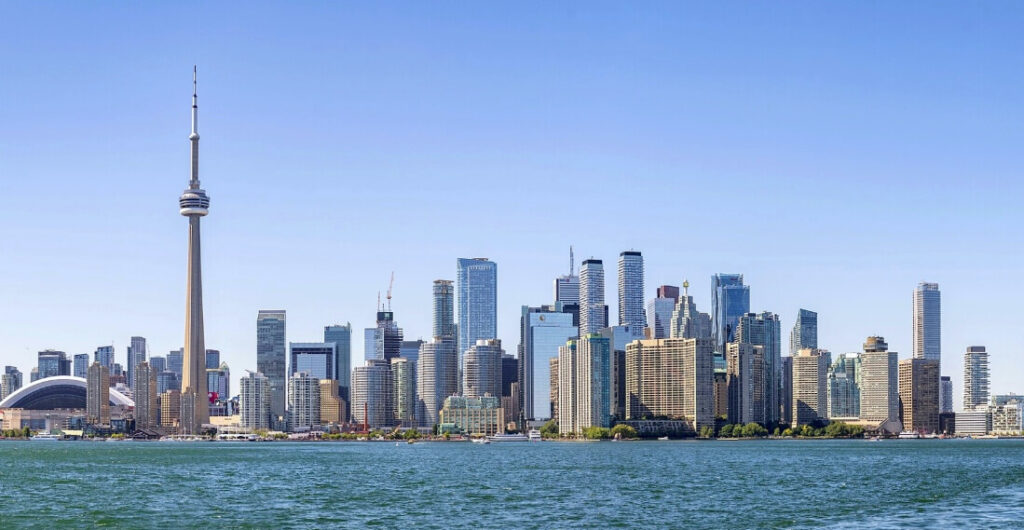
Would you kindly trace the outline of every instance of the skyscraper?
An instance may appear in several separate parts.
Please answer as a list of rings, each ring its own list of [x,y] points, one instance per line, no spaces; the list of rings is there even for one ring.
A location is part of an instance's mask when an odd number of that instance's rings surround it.
[[[393,389],[393,380],[389,362],[382,360],[367,360],[364,366],[355,367],[352,376],[352,402],[351,406],[353,422],[360,424],[364,423],[371,429],[391,426],[395,424]]]
[[[110,387],[109,380],[109,373],[106,367],[95,361],[88,370],[87,376],[86,423],[90,425],[110,425],[109,391]]]
[[[404,357],[396,357],[391,359],[390,365],[392,377],[393,399],[396,424],[402,426],[411,427],[417,424],[415,419],[416,411],[415,365],[413,361]]]
[[[899,389],[901,408],[901,419],[904,430],[926,433],[934,433],[938,431],[939,400],[939,362],[934,360],[921,358],[912,358],[899,361]]]
[[[964,381],[963,406],[965,411],[983,410],[987,407],[989,399],[989,356],[984,346],[969,346],[964,355]]]
[[[574,259],[572,247],[570,245],[570,265],[568,275],[559,276],[554,281],[554,302],[556,303],[579,305],[580,285],[579,277],[575,275],[574,264]]]
[[[831,363],[830,354],[827,350],[806,348],[801,350],[792,358],[793,368],[792,382],[793,394],[793,412],[792,427],[817,423],[827,419],[828,415],[827,406],[827,378],[828,368]]]
[[[953,386],[950,376],[940,376],[940,414],[950,413],[954,412],[953,403]]]
[[[107,368],[109,372],[113,368],[115,354],[113,346],[99,346],[94,353],[94,361],[99,363]]]
[[[65,352],[53,350],[46,350],[38,352],[38,378],[41,379],[51,377],[66,375],[71,375],[71,360],[67,356]]]
[[[711,338],[711,318],[709,314],[698,311],[692,297],[688,293],[689,281],[683,281],[684,294],[679,297],[671,317],[669,325],[669,338]]]
[[[618,299],[619,325],[628,325],[642,328],[647,325],[647,320],[645,315],[643,295],[644,291],[644,261],[640,251],[624,251],[620,253],[618,264]]]
[[[626,345],[626,419],[640,419],[662,416],[687,420],[695,433],[699,433],[704,426],[714,426],[714,346],[710,338],[697,339],[666,339],[636,340]]]
[[[221,358],[220,351],[215,349],[207,349],[206,351],[204,364],[206,369],[217,369],[221,364]]]
[[[497,264],[485,258],[459,258],[457,262],[456,301],[458,324],[458,349],[460,372],[464,368],[462,359],[466,350],[475,345],[477,340],[497,338]]]
[[[662,285],[657,288],[657,294],[655,298],[649,301],[646,310],[647,326],[651,331],[652,338],[670,338],[671,334],[671,318],[679,298],[679,288],[674,286]]]
[[[274,428],[283,429],[283,420],[285,419],[286,403],[286,312],[282,310],[259,310],[257,320],[257,372],[264,375],[270,383],[270,397],[271,423]]]
[[[828,411],[829,418],[860,418],[860,353],[845,353],[838,356],[831,365],[828,375]]]
[[[454,337],[436,337],[421,346],[417,363],[416,374],[417,409],[415,414],[420,426],[429,428],[438,423],[438,412],[443,407],[444,399],[458,393],[458,359]],[[353,416],[356,411],[352,409]]]
[[[754,415],[759,423],[770,424],[778,423],[780,407],[779,389],[781,382],[781,325],[778,315],[767,311],[758,314],[748,313],[740,317],[735,332],[735,341],[742,343],[747,343],[764,348],[761,361],[764,367],[754,367],[763,377],[758,381],[755,393],[763,396],[763,400],[756,402]]]
[[[308,432],[320,425],[320,380],[306,372],[299,371],[291,374],[288,386],[288,429],[294,432]]]
[[[802,349],[818,347],[817,332],[817,313],[806,309],[800,309],[790,335],[790,355],[794,355]]]
[[[929,283],[921,282],[914,291],[913,302],[913,357],[941,362],[941,295],[937,283]]]
[[[183,348],[176,350],[170,350],[167,356],[167,370],[175,374],[180,382],[183,371]]]
[[[740,317],[749,312],[749,288],[743,284],[743,274],[714,274],[712,278],[712,335],[717,348],[724,348],[723,344],[734,340],[733,336]]]
[[[332,325],[324,327],[324,343],[335,343],[336,354],[334,368],[334,373],[330,379],[336,380],[338,384],[338,393],[341,399],[347,403],[350,398],[351,352],[351,345],[352,327],[350,322],[343,325]]]
[[[766,425],[765,410],[764,387],[765,376],[764,347],[746,342],[734,342],[726,345],[728,408],[727,420],[732,424],[743,424],[754,422]]]
[[[454,289],[452,280],[446,280],[438,279],[433,282],[433,289],[432,328],[433,330],[432,337],[448,337],[454,339],[456,335],[454,315]]]
[[[189,186],[179,198],[180,214],[189,218],[189,240],[187,270],[186,304],[181,407],[181,433],[186,434],[195,434],[201,431],[203,425],[209,422],[209,409],[207,397],[205,366],[205,349],[202,292],[200,219],[208,213],[210,201],[204,190],[200,188],[199,171],[199,135],[197,131],[198,114],[195,71],[194,69],[192,107],[192,131],[189,137],[191,145],[191,172]]]
[[[157,387],[156,374],[147,361],[142,361],[134,370],[133,392],[136,429],[148,429],[157,425],[158,408],[157,399]]]
[[[899,413],[898,367],[898,353],[889,351],[883,337],[873,336],[868,337],[864,345],[864,352],[860,357],[861,382],[860,389],[860,420],[882,423],[898,421]]]
[[[4,399],[14,392],[20,389],[23,383],[23,374],[15,366],[5,366],[4,373],[0,377],[0,400]]]
[[[384,360],[388,362],[393,358],[399,357],[404,336],[403,331],[394,319],[394,313],[389,310],[376,312],[376,327],[372,328],[372,343],[370,341],[371,333],[369,328],[366,333],[367,345],[366,359]],[[369,350],[372,344],[372,354]]]
[[[89,364],[89,353],[79,354],[74,355],[73,368],[73,374],[75,377],[86,378]]]
[[[522,306],[519,350],[520,360],[520,390],[522,397],[521,412],[525,420],[544,420],[552,418],[550,396],[551,392],[550,383],[551,379],[550,360],[558,357],[559,348],[569,340],[578,337],[579,329],[573,325],[573,316],[569,313],[558,311],[556,306],[544,306],[538,307]]]
[[[136,366],[147,360],[147,351],[146,340],[144,337],[134,336],[130,338],[130,344],[127,351],[127,379],[129,387],[134,390],[135,379],[134,376]]]
[[[246,375],[240,379],[240,394],[239,398],[240,418],[240,426],[252,430],[266,430],[272,428],[271,419],[271,393],[270,382],[263,374],[246,371]]]
[[[290,376],[300,372],[304,372],[319,380],[328,380],[333,379],[336,373],[335,363],[337,359],[336,343],[294,343],[289,343],[290,355],[290,365],[289,372]]]
[[[478,398],[487,395],[500,397],[502,380],[501,367],[501,358],[504,353],[499,339],[480,339],[464,353],[464,374],[463,393],[464,397]]]
[[[601,329],[607,327],[607,308],[605,304],[605,295],[604,272],[602,260],[591,258],[583,261],[580,273],[580,301],[579,306],[580,316],[579,335],[584,336],[593,333],[599,333]]]

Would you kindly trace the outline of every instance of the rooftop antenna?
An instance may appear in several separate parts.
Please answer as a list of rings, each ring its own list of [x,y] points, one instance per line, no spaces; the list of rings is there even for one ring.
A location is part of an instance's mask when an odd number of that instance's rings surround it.
[[[573,247],[574,246],[570,245],[570,251],[569,255],[570,267],[569,276],[573,276],[574,272],[574,260]]]
[[[382,308],[381,307],[381,295],[380,291],[378,291],[377,296],[377,311],[380,312]]]
[[[684,297],[688,297],[688,290],[689,284],[688,280],[684,279],[683,285],[684,291]]]

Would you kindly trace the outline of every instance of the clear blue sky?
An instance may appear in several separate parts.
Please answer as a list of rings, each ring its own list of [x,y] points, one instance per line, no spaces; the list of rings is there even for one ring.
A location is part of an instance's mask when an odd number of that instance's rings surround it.
[[[752,309],[780,312],[786,335],[800,306],[820,312],[820,345],[835,352],[858,351],[866,335],[881,334],[903,357],[911,353],[911,291],[920,280],[940,283],[943,299],[943,372],[953,376],[960,406],[962,351],[971,343],[989,346],[995,392],[1024,391],[1020,326],[1021,178],[1024,8],[1018,2],[738,3],[459,3],[278,6],[262,3],[24,4],[0,8],[0,164],[2,251],[0,262],[0,361],[28,372],[41,348],[87,353],[114,341],[122,363],[130,335],[145,335],[156,354],[182,345],[187,221],[177,213],[177,198],[187,183],[191,67],[199,63],[201,178],[213,201],[203,229],[207,345],[221,349],[235,376],[255,367],[255,321],[258,308],[287,309],[289,341],[317,341],[325,324],[350,321],[355,328],[354,357],[361,359],[361,328],[372,325],[377,296],[395,270],[393,309],[410,339],[429,335],[431,280],[454,278],[456,257],[487,256],[499,263],[499,332],[507,350],[516,351],[519,306],[550,302],[552,277],[566,272],[568,245],[609,264],[608,299],[615,310],[614,265],[619,251],[634,248],[646,255],[648,291],[689,278],[700,309],[709,310],[711,273],[742,272],[751,288]]]

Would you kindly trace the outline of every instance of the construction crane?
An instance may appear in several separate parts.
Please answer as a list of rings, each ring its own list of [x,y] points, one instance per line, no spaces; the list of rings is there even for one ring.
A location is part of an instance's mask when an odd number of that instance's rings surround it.
[[[394,280],[394,271],[392,271],[390,279],[389,285],[386,296],[387,304],[387,311],[391,311],[391,306],[392,292]]]

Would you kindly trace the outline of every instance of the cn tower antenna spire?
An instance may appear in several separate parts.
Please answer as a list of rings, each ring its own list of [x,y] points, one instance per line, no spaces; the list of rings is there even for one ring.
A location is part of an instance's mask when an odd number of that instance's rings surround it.
[[[192,116],[192,128],[189,138],[191,145],[191,162],[190,189],[199,189],[200,187],[198,167],[199,135],[197,130],[198,126],[197,83],[197,68],[194,64],[193,75]]]

